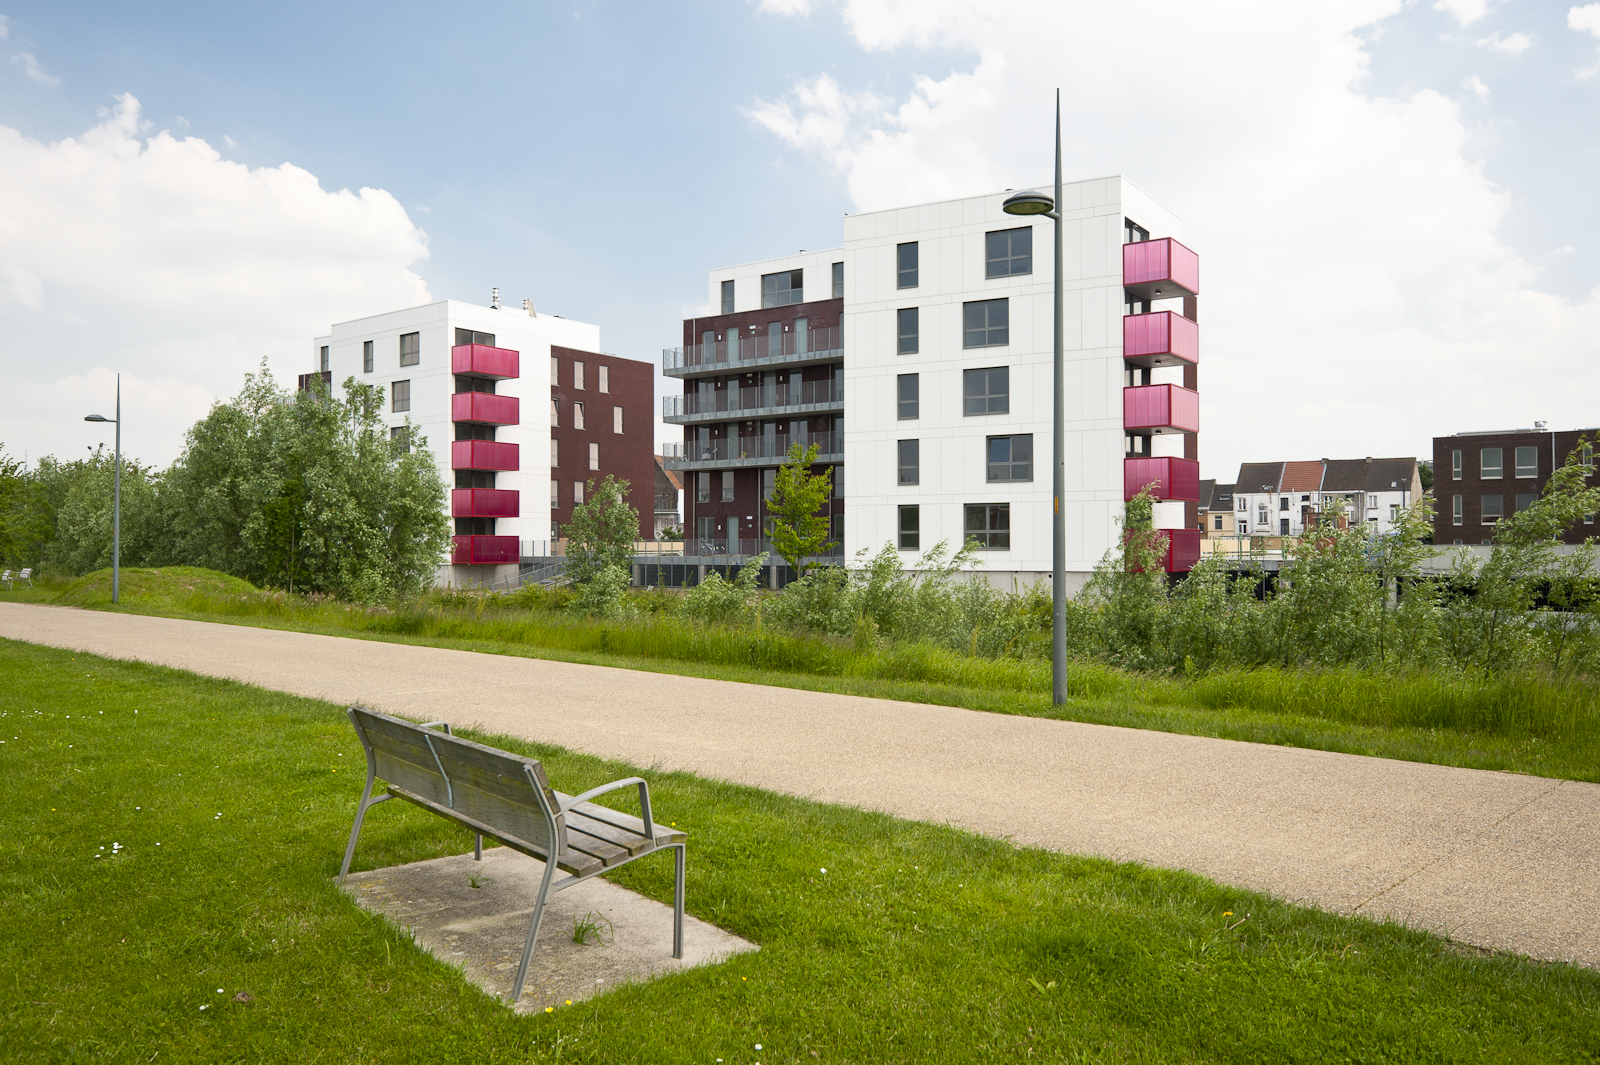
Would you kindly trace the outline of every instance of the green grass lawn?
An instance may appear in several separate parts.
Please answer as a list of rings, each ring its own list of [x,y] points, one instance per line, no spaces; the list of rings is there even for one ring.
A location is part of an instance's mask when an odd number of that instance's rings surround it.
[[[8,598],[504,654],[910,701],[1465,767],[1600,782],[1600,712],[1586,689],[1572,689],[1562,706],[1534,706],[1550,687],[1519,690],[1516,680],[1477,709],[1452,710],[1450,697],[1468,686],[1456,679],[1427,676],[1395,677],[1355,672],[1331,679],[1314,673],[1264,671],[1187,680],[1122,673],[1093,662],[1072,664],[1072,702],[1061,708],[1050,703],[1047,663],[966,658],[921,647],[890,647],[866,653],[824,639],[706,629],[683,623],[596,623],[558,613],[479,606],[368,611],[348,604],[263,596],[247,583],[212,571],[177,568],[123,570],[121,605],[110,606],[108,572],[22,590]]]
[[[0,950],[0,1057],[13,1061],[578,1062],[751,1062],[1594,1061],[1600,1058],[1600,973],[1471,951],[1424,933],[1306,910],[1184,874],[1025,849],[965,833],[677,774],[651,774],[656,811],[689,831],[689,911],[761,945],[759,953],[608,994],[555,1014],[515,1017],[332,887],[365,765],[340,707],[177,671],[0,641],[0,889],[8,919]],[[356,867],[369,868],[465,851],[467,834],[404,804],[387,804],[368,819]],[[555,785],[570,793],[638,770],[558,749],[481,735],[477,737],[542,758]],[[670,860],[634,862],[613,878],[660,900],[671,897]]]

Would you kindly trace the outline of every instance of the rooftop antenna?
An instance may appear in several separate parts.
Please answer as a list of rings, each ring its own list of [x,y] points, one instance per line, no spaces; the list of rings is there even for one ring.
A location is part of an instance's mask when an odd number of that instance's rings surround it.
[[[499,291],[498,287],[493,287],[491,290],[491,300],[490,309],[499,309]]]
[[[533,303],[530,299],[524,298],[522,305],[530,317],[537,317]]]
[[[1542,420],[1536,420],[1534,423],[1535,430],[1541,432],[1546,431],[1547,426],[1547,422]]]

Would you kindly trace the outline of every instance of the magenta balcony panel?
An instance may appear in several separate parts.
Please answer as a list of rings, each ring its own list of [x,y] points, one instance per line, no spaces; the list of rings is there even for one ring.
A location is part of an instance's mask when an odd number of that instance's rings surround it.
[[[1124,361],[1136,366],[1149,367],[1198,363],[1198,324],[1170,310],[1145,314],[1124,316]]]
[[[1166,572],[1188,572],[1199,562],[1201,533],[1196,529],[1174,529],[1161,531],[1170,539],[1164,562]]]
[[[1155,499],[1165,501],[1199,501],[1199,461],[1173,457],[1149,457],[1145,458],[1125,458],[1124,463],[1124,498],[1131,501],[1146,485],[1151,486]]]
[[[498,379],[518,378],[519,374],[519,353],[515,350],[476,344],[454,346],[451,350],[452,374]]]
[[[519,397],[472,392],[452,394],[452,421],[507,425],[519,424]]]
[[[1196,392],[1170,383],[1124,388],[1124,428],[1130,430],[1142,430],[1157,434],[1184,432],[1198,432],[1198,396]]]
[[[1171,237],[1123,245],[1123,282],[1127,300],[1161,299],[1195,295],[1199,293],[1198,270],[1198,255]]]
[[[452,469],[514,471],[519,469],[519,446],[513,443],[482,440],[452,441]]]
[[[452,563],[461,565],[517,563],[519,559],[519,539],[514,536],[458,535],[453,537]]]
[[[474,489],[452,489],[451,514],[455,517],[519,518],[519,492],[514,490]]]

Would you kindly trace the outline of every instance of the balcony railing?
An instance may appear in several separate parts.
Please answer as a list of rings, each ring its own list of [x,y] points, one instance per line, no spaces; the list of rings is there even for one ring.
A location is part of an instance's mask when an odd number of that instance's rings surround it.
[[[841,359],[843,355],[843,326],[810,329],[802,335],[791,330],[775,337],[764,334],[741,336],[708,344],[696,344],[662,350],[662,368],[664,373],[682,375],[713,369],[753,367],[786,363],[819,362]]]
[[[515,350],[476,344],[454,346],[451,350],[452,374],[488,378],[497,380],[519,377],[519,352]]]
[[[519,469],[519,445],[514,443],[482,440],[451,441],[452,457],[452,469],[514,471]]]
[[[843,432],[825,432],[820,433],[728,438],[699,443],[682,445],[680,449],[669,445],[663,448],[664,463],[667,469],[695,469],[703,466],[754,465],[778,465],[786,460],[791,445],[797,443],[804,448],[814,444],[818,446],[817,463],[836,463],[843,460]]]
[[[320,379],[325,388],[331,390],[332,371],[323,371],[298,375],[298,391],[312,391],[314,387],[313,381]]]
[[[842,408],[844,400],[843,382],[828,381],[774,383],[751,388],[728,388],[723,390],[667,396],[662,398],[663,420],[679,423],[710,418],[722,413],[735,413],[744,418],[757,417],[789,411],[813,411]]]
[[[517,563],[519,559],[519,539],[514,536],[458,535],[453,537],[452,564],[464,565]]]
[[[1131,501],[1145,486],[1150,486],[1156,500],[1199,502],[1199,461],[1175,457],[1147,457],[1143,458],[1124,458],[1124,498]]]
[[[1195,529],[1161,529],[1156,531],[1166,538],[1167,542],[1162,558],[1162,569],[1167,572],[1188,572],[1199,562],[1202,538],[1200,531]]]
[[[1171,311],[1124,316],[1124,358],[1127,362],[1144,367],[1198,363],[1198,325],[1190,319]]]
[[[452,421],[506,425],[519,424],[519,397],[462,391],[451,396]]]
[[[735,540],[724,538],[690,538],[683,541],[683,555],[687,558],[701,558],[725,556],[751,557],[766,552],[772,555],[768,562],[784,563],[768,539],[742,538]],[[825,551],[811,557],[826,558],[843,556],[843,543],[835,543]]]
[[[515,490],[483,489],[451,489],[451,514],[455,517],[513,518],[519,517],[519,492]]]
[[[1198,295],[1199,289],[1197,254],[1172,238],[1125,244],[1123,248],[1123,282],[1127,300],[1150,300]]]
[[[1142,430],[1157,434],[1183,432],[1198,432],[1198,393],[1170,383],[1124,388],[1124,428],[1128,430]]]

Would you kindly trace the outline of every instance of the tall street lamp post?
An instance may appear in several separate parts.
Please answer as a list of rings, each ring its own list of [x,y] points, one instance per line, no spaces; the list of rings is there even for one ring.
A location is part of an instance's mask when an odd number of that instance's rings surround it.
[[[1064,462],[1064,329],[1063,232],[1058,207],[1062,197],[1060,106],[1058,88],[1056,101],[1055,132],[1055,175],[1054,198],[1035,191],[1024,191],[1007,198],[1003,205],[1005,213],[1016,215],[1043,215],[1054,220],[1054,385],[1053,408],[1053,602],[1052,695],[1055,706],[1067,703],[1068,672],[1066,663],[1065,518],[1062,507],[1065,485]]]
[[[118,373],[116,395],[116,418],[109,419],[97,414],[84,417],[86,422],[110,423],[116,424],[115,439],[114,494],[113,529],[112,575],[112,601],[115,605],[119,600],[120,514],[120,375]]]

